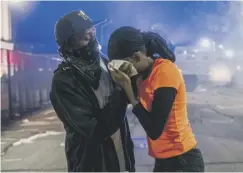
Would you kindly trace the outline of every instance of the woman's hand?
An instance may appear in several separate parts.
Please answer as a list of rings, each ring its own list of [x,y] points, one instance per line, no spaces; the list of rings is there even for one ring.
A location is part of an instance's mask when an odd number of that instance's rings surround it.
[[[119,70],[123,72],[129,76],[131,76],[133,72],[133,65],[131,63],[127,62],[122,62],[124,63],[120,66]]]
[[[131,77],[138,74],[137,70],[135,69],[132,63],[126,61],[124,62],[123,62],[121,66],[120,65],[119,70],[125,73],[130,77]]]
[[[114,68],[112,72],[111,70],[111,75],[113,80],[117,83],[123,88],[125,89],[127,87],[131,86],[131,81],[129,76],[123,72],[119,70],[115,69]]]

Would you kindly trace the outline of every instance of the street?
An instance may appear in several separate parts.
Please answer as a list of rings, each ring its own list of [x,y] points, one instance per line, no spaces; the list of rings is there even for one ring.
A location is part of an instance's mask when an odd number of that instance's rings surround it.
[[[57,172],[66,171],[66,165],[64,151],[64,133],[62,125],[56,116],[54,111],[50,108],[50,109],[40,112],[36,115],[27,118],[16,123],[7,129],[2,131],[1,146],[2,157],[1,162],[1,171],[22,171],[36,171]],[[202,150],[206,166],[206,171],[211,172],[243,172],[243,118],[242,111],[228,116],[224,112],[229,112],[229,109],[222,111],[222,107],[214,105],[193,103],[189,102],[188,107],[188,113],[191,124],[199,144],[199,148]],[[153,165],[153,159],[148,156],[147,151],[147,146],[144,132],[137,120],[132,114],[129,108],[127,114],[129,121],[130,127],[135,146],[136,164],[137,171],[152,171]],[[243,108],[234,108],[235,112],[236,111]]]

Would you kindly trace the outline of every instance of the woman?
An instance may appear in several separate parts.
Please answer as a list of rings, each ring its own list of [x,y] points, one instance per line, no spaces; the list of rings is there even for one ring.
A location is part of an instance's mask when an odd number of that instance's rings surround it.
[[[137,93],[132,88],[132,83],[130,78],[128,77],[131,70],[129,63],[124,63],[120,69],[111,72],[114,80],[122,86],[126,93],[130,102],[133,106],[133,112],[143,127],[146,132],[149,151],[149,155],[155,158],[155,163],[154,172],[175,172],[179,171],[192,172],[204,172],[204,163],[202,155],[200,151],[197,147],[197,142],[191,129],[187,114],[186,91],[185,83],[182,75],[178,67],[174,64],[175,58],[174,54],[170,51],[165,41],[158,34],[152,33],[142,33],[137,29],[130,27],[121,27],[112,33],[109,41],[108,50],[109,59],[122,59],[130,62],[135,68],[140,76],[137,79]],[[159,54],[161,58],[150,58],[155,54]]]

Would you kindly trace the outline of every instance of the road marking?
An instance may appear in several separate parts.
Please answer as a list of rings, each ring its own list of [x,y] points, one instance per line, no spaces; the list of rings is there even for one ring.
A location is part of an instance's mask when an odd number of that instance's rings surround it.
[[[56,112],[53,110],[49,110],[45,112],[44,111],[44,115],[46,115]]]
[[[21,122],[24,123],[28,123],[31,122],[27,119],[25,119]]]
[[[232,123],[235,121],[232,119],[228,119],[230,120],[210,120],[210,123],[216,123],[221,124]]]
[[[50,123],[51,122],[43,121],[31,121],[33,122],[23,123],[22,122],[21,126],[30,126],[43,125],[49,125]]]
[[[23,138],[18,141],[14,142],[13,145],[13,146],[17,146],[22,144],[26,144],[33,143],[33,141],[39,138],[42,138],[48,136],[54,136],[64,134],[64,132],[47,131],[46,131],[47,132],[43,133],[36,134],[27,138]]]
[[[21,158],[17,158],[13,159],[1,159],[2,162],[14,162],[24,160]]]
[[[54,116],[45,118],[47,120],[52,120],[57,119],[57,116]]]

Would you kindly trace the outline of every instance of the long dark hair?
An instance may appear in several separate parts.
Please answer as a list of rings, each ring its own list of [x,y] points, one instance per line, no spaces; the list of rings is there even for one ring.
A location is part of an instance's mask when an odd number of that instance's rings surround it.
[[[169,48],[165,40],[159,34],[152,32],[142,32],[139,30],[135,28],[127,26],[126,26],[119,28],[112,33],[109,40],[108,45],[108,57],[111,59],[121,59],[132,56],[136,51],[140,51],[144,53],[148,56],[153,58],[155,54],[158,54],[158,56],[169,60],[173,62],[175,62],[175,56],[171,50]]]
[[[174,54],[169,48],[167,43],[166,40],[157,33],[153,32],[142,32],[142,33],[146,47],[147,51],[147,56],[154,58],[159,57],[163,57],[161,58],[167,59],[173,62],[175,62],[176,58]]]

